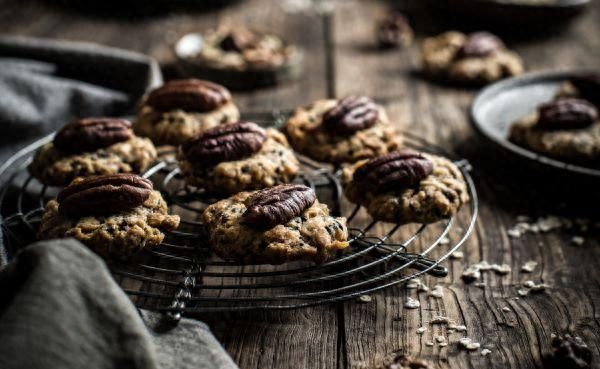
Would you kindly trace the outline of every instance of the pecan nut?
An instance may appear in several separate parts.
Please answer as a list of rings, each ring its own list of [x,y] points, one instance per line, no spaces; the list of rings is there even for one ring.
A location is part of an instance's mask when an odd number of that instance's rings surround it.
[[[545,357],[545,367],[558,369],[579,368],[589,368],[592,360],[592,350],[578,337],[574,337],[569,334],[563,335],[553,335],[551,342],[551,354]]]
[[[378,44],[381,48],[389,48],[396,47],[402,44],[407,45],[412,39],[412,30],[405,16],[399,12],[393,11],[386,17],[378,22],[376,30],[376,36]]]
[[[231,96],[228,90],[223,86],[207,81],[195,79],[186,79],[169,81],[159,88],[152,91],[147,98],[146,103],[158,111],[170,111],[180,109],[186,111],[207,112],[215,109],[225,104],[231,100]]]
[[[90,177],[75,181],[65,188],[58,194],[57,199],[59,206],[59,211],[63,214],[71,216],[100,215],[113,214],[130,210],[143,204],[149,197],[153,189],[152,183],[148,180],[133,174],[113,174]]]
[[[307,186],[295,184],[285,184],[257,191],[248,198],[246,206],[247,208],[242,217],[242,222],[258,228],[271,228],[279,224],[284,224],[298,216],[315,202],[316,198],[315,192]]]
[[[377,191],[400,190],[416,185],[433,171],[433,163],[419,153],[411,150],[404,150],[402,151],[395,151],[379,157],[371,159],[364,164],[357,168],[353,175],[353,180],[358,186],[366,191]]]
[[[580,97],[600,106],[600,74],[588,74],[586,75],[578,76],[571,79],[571,82],[576,89]]]
[[[501,39],[491,33],[485,32],[476,32],[468,35],[468,36],[465,42],[458,52],[458,57],[484,57],[494,52],[505,49],[505,46]]]
[[[58,150],[69,153],[77,153],[91,151],[110,146],[110,145],[130,139],[133,135],[130,122],[123,119],[99,117],[101,118],[89,118],[77,120],[63,127],[56,135],[54,139],[54,145]]]
[[[583,99],[569,98],[563,98],[543,104],[538,108],[539,117],[538,124],[540,127],[552,129],[573,129],[586,127],[595,122],[598,118],[598,111],[593,104]]]
[[[184,156],[197,167],[208,167],[224,161],[234,161],[248,157],[260,150],[266,138],[266,131],[253,122],[239,122],[237,123],[219,125],[200,134],[182,144],[181,149]]]
[[[228,34],[219,42],[219,46],[222,50],[227,51],[231,51],[241,53],[242,51],[255,45],[257,40],[255,34],[251,31],[245,28],[235,28],[230,30]]]
[[[326,112],[323,117],[323,124],[326,129],[335,134],[348,135],[360,130],[366,129],[374,125],[377,121],[379,112],[377,106],[370,98],[363,96],[347,96],[338,102],[337,105]]]

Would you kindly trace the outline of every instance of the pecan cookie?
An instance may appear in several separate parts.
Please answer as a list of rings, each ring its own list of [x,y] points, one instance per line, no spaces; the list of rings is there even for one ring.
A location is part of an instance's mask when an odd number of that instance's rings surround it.
[[[239,110],[233,103],[229,91],[222,86],[208,81],[193,79],[173,80],[154,90],[142,98],[136,119],[133,126],[134,131],[139,135],[148,137],[157,145],[179,145],[188,139],[205,130],[221,124],[234,122],[239,119]]]
[[[533,113],[519,120],[512,125],[509,132],[509,139],[519,145],[548,156],[563,160],[586,165],[600,166],[600,122],[598,110],[595,106],[586,100],[573,98],[558,98],[558,99],[542,105]]]
[[[210,194],[233,194],[241,191],[259,189],[289,182],[293,180],[299,170],[299,162],[290,148],[284,135],[273,129],[264,129],[252,122],[239,122],[219,126],[209,130],[185,142],[180,148],[178,154],[179,165],[187,184],[202,188]]]
[[[475,85],[483,85],[503,78],[521,74],[524,69],[522,60],[515,52],[508,50],[504,44],[498,37],[486,32],[477,32],[466,35],[456,31],[449,31],[440,35],[425,39],[421,48],[423,69],[425,73],[435,78],[446,79],[464,84]]]
[[[455,214],[462,205],[469,201],[466,183],[459,169],[451,162],[445,158],[429,154],[423,154],[408,150],[393,152],[377,158],[361,161],[343,168],[342,181],[346,197],[351,201],[365,207],[370,215],[375,219],[383,221],[403,224],[415,222],[420,223],[431,223],[450,217]]]
[[[167,205],[158,191],[154,191],[151,182],[133,174],[116,174],[76,179],[59,193],[56,200],[49,201],[45,208],[38,234],[39,239],[70,237],[76,238],[103,257],[118,257],[127,256],[147,246],[155,246],[161,243],[164,237],[163,231],[175,230],[179,224],[179,216],[169,215]]]
[[[242,192],[207,207],[203,214],[203,219],[209,238],[210,245],[215,253],[224,259],[247,263],[262,263],[279,264],[296,260],[310,260],[321,263],[335,256],[338,250],[342,250],[348,247],[348,234],[345,218],[337,218],[330,216],[326,205],[319,203],[312,189],[302,185],[293,185],[287,184],[253,192]]]
[[[188,68],[190,73],[200,76],[204,76],[235,89],[244,89],[272,85],[282,82],[297,79],[302,73],[302,52],[295,46],[287,43],[275,35],[260,33],[241,26],[234,27],[222,27],[216,30],[210,30],[202,35],[194,34],[188,35],[186,40],[181,41],[178,48],[184,68]],[[195,44],[199,47],[186,47]]]
[[[383,108],[366,97],[349,96],[340,100],[319,100],[307,106],[296,109],[294,113],[286,123],[283,129],[291,144],[297,151],[316,160],[325,162],[336,163],[351,162],[384,154],[400,147],[401,140],[396,131],[389,121]]]
[[[28,168],[29,172],[44,184],[61,186],[66,185],[77,177],[121,173],[141,173],[157,158],[157,152],[152,142],[148,139],[135,136],[128,121],[114,118],[87,118],[74,121],[61,129],[55,136],[53,142],[48,143],[39,148]]]

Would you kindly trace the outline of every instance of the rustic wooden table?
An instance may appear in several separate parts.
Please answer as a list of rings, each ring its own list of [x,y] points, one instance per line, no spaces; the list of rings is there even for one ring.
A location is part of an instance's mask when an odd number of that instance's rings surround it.
[[[424,279],[430,287],[440,283],[444,293],[442,300],[419,293],[421,309],[408,310],[403,307],[408,296],[416,296],[415,291],[399,286],[374,295],[370,303],[348,302],[293,311],[211,316],[203,317],[241,368],[374,368],[399,351],[426,358],[440,368],[532,368],[540,366],[543,352],[548,348],[551,332],[573,331],[588,343],[594,354],[594,367],[600,367],[600,274],[597,261],[600,257],[600,247],[597,236],[586,234],[583,246],[572,245],[572,233],[561,230],[512,238],[506,233],[516,222],[516,215],[537,209],[516,200],[485,174],[495,170],[492,164],[478,161],[482,149],[473,149],[476,140],[467,119],[467,109],[476,91],[439,86],[421,79],[416,71],[419,63],[418,43],[424,35],[439,31],[427,14],[416,16],[417,43],[406,50],[382,52],[374,48],[373,23],[390,5],[373,1],[338,0],[332,14],[325,15],[312,12],[291,14],[282,9],[279,1],[250,0],[205,13],[179,13],[138,20],[111,19],[107,17],[91,17],[34,2],[4,0],[0,9],[1,32],[12,34],[91,41],[142,52],[157,58],[168,73],[174,60],[169,46],[182,34],[215,26],[222,22],[238,22],[271,31],[300,45],[306,50],[305,76],[297,83],[250,93],[236,93],[235,98],[242,109],[247,111],[294,107],[319,98],[356,93],[369,95],[385,104],[393,121],[398,125],[465,156],[473,163],[480,198],[480,215],[474,232],[463,248],[465,259],[448,261],[449,276],[441,280]],[[574,22],[557,34],[511,44],[523,57],[529,70],[547,70],[577,67],[597,67],[600,61],[600,4],[597,0]],[[487,272],[483,277],[485,287],[464,283],[459,276],[466,266],[483,260],[511,265],[512,272],[504,276]],[[436,315],[448,316],[467,327],[466,335],[492,351],[485,357],[478,351],[461,351],[456,343],[463,333],[450,333],[445,325],[426,325]],[[527,279],[553,286],[544,293],[518,298],[517,290]],[[530,259],[540,264],[531,274],[519,273],[521,266]],[[445,336],[450,343],[447,347],[426,344],[438,335]],[[428,330],[420,337],[415,330],[423,324]]]

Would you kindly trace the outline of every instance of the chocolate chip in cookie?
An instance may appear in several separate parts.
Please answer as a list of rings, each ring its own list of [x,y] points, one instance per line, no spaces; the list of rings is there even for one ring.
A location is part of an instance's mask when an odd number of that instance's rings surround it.
[[[231,51],[240,53],[244,50],[255,45],[257,41],[257,37],[253,32],[246,28],[241,27],[237,27],[230,30],[223,38],[219,43],[219,46],[222,50],[231,52]]]
[[[222,86],[208,81],[195,79],[185,79],[169,81],[159,88],[152,91],[147,98],[146,103],[158,111],[171,111],[180,109],[185,111],[206,112],[211,111],[231,101],[231,96],[228,90]]]
[[[365,96],[354,96],[350,95],[342,99],[332,108],[326,112],[323,117],[323,124],[325,128],[333,134],[348,135],[352,134],[357,131],[366,129],[372,127],[377,121],[379,112],[376,104],[369,98]]]
[[[123,119],[113,118],[99,117],[97,118],[87,118],[77,120],[63,127],[56,135],[53,142],[55,147],[60,151],[71,154],[85,152],[89,152],[110,146],[116,143],[126,141],[133,137],[133,132],[129,121]]]
[[[247,208],[242,217],[242,222],[258,228],[271,228],[279,224],[284,224],[298,216],[315,202],[316,196],[313,190],[307,186],[296,184],[285,184],[258,191],[248,198],[246,206]]]
[[[185,157],[197,167],[209,167],[221,162],[239,160],[250,156],[260,150],[266,138],[266,131],[253,122],[239,122],[238,123],[226,124],[215,127],[204,132],[182,144],[181,149]]]
[[[378,191],[401,190],[415,185],[428,176],[433,171],[433,163],[419,153],[411,150],[393,151],[386,155],[371,159],[364,164],[357,168],[353,175],[353,180],[358,186],[366,191]]]
[[[134,174],[113,174],[84,178],[86,179],[77,179],[59,193],[57,197],[60,213],[70,216],[101,215],[117,213],[130,210],[143,204],[148,198],[153,190],[153,186],[150,181]]]

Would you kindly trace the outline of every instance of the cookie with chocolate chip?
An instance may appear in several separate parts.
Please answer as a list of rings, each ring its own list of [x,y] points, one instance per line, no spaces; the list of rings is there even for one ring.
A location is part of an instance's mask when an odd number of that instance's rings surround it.
[[[293,148],[299,152],[318,161],[333,163],[355,162],[362,159],[366,159],[382,155],[399,148],[401,143],[400,137],[390,122],[384,109],[369,98],[364,96],[348,96],[340,100],[333,99],[319,100],[307,106],[298,108],[288,120],[283,129]]]
[[[176,229],[179,224],[179,216],[169,215],[167,205],[159,192],[154,190],[151,182],[134,174],[115,174],[76,179],[59,193],[56,199],[49,201],[45,208],[37,237],[41,239],[72,237],[77,239],[101,256],[111,258],[128,256],[144,248],[159,245],[165,237],[163,232]]]
[[[467,85],[484,85],[500,79],[517,75],[523,73],[524,68],[522,59],[514,52],[508,49],[504,43],[496,36],[487,32],[475,32],[467,35],[457,31],[449,31],[437,36],[425,39],[421,47],[422,61],[422,66],[424,73],[434,78],[455,82]]]
[[[217,195],[228,194],[233,194],[241,191],[254,190],[291,182],[299,171],[300,165],[283,134],[272,128],[263,128],[252,122],[238,122],[222,125],[208,130],[187,141],[180,146],[178,153],[179,166],[187,184],[200,188],[208,193]]]
[[[439,156],[404,149],[400,151],[396,151],[373,159],[360,161],[343,169],[342,180],[345,195],[351,202],[364,206],[369,214],[377,220],[402,224],[409,223],[431,223],[448,218],[455,214],[469,199],[466,183],[460,171],[451,161]]]
[[[317,200],[313,190],[303,185],[287,184],[252,192],[242,192],[207,207],[202,216],[212,249],[221,258],[249,264],[278,264],[298,260],[312,260],[318,264],[335,257],[338,251],[348,248],[348,232],[345,218],[338,218],[330,216],[328,207]]]
[[[151,91],[142,98],[133,128],[136,134],[150,138],[157,145],[178,145],[205,130],[226,123],[239,121],[239,111],[233,102],[230,92],[223,86],[204,80],[190,79],[168,81],[162,86]]]
[[[54,140],[40,147],[35,154],[33,160],[28,169],[31,174],[46,185],[65,186],[77,177],[122,173],[141,173],[155,161],[157,154],[155,147],[149,139],[135,136],[131,128],[131,124],[125,119],[99,117],[74,120],[55,134]]]

